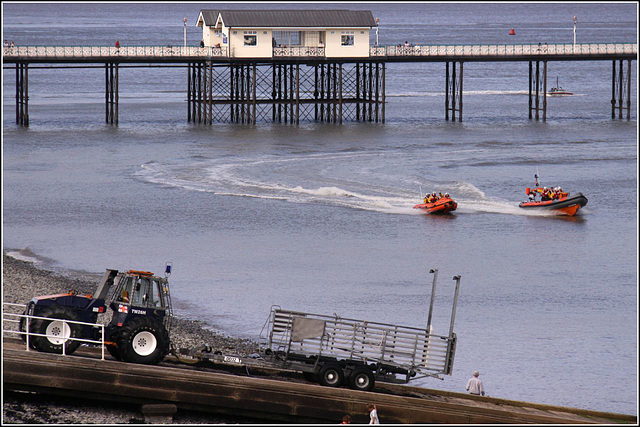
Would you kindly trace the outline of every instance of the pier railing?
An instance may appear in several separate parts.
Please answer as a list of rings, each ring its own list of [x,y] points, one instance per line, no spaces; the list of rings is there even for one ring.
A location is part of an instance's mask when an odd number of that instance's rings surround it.
[[[637,54],[637,44],[625,43],[615,43],[561,44],[544,44],[497,45],[446,45],[386,46],[370,47],[370,57],[401,56],[483,56],[487,57],[496,56],[537,55],[577,55],[600,54]]]
[[[630,54],[637,55],[637,44],[629,43],[616,43],[548,44],[481,45],[459,45],[371,46],[369,53],[370,58],[391,57],[427,57],[450,56],[501,57],[528,55],[532,56],[559,55],[575,56],[601,54]],[[228,47],[154,46],[123,46],[119,47],[95,46],[4,46],[3,58],[50,59],[117,58],[121,57],[147,59],[178,58],[192,57],[199,58],[219,58],[229,57]],[[325,57],[325,47],[293,46],[295,47],[273,47],[272,58],[293,57],[312,57],[321,58]]]
[[[295,46],[293,47],[273,47],[273,57],[325,57],[325,47],[301,46]]]
[[[154,58],[177,57],[228,57],[228,47],[217,47],[165,46],[124,46],[118,47],[96,46],[22,46],[6,47],[5,45],[3,52],[4,57],[60,58],[70,58],[111,57],[115,58],[122,57],[135,57]]]

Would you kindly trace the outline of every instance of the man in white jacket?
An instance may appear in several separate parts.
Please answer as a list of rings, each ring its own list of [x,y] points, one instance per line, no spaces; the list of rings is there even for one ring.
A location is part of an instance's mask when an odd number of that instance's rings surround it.
[[[466,389],[470,394],[475,395],[480,395],[484,396],[485,393],[482,382],[479,378],[479,373],[476,369],[473,374],[472,378],[467,381]]]

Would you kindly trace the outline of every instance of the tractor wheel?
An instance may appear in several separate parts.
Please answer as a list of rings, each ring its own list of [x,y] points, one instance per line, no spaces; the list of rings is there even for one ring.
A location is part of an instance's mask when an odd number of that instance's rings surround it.
[[[122,361],[122,357],[121,355],[120,348],[117,343],[119,342],[119,335],[117,330],[110,334],[107,329],[106,335],[109,337],[108,340],[117,344],[109,345],[105,345],[107,350],[111,356],[117,360]]]
[[[26,332],[26,326],[27,318],[23,317],[20,317],[19,324],[19,331],[22,332]],[[24,334],[20,334],[20,339],[21,337],[22,341],[26,343],[27,339],[27,337],[26,333]],[[33,340],[34,337],[30,337],[29,340],[29,344],[31,348],[35,348]],[[29,325],[29,333],[33,333],[33,320]],[[28,306],[24,311],[22,314],[24,315],[28,315],[30,306]]]
[[[116,359],[120,361],[122,360],[119,353],[119,348],[114,345],[106,345],[106,348],[109,354]]]
[[[49,318],[54,320],[37,319],[31,320],[30,331],[38,334],[49,335],[47,336],[33,336],[29,338],[33,343],[33,347],[39,351],[45,352],[62,354],[62,347],[65,346],[65,354],[72,354],[81,345],[81,341],[69,340],[69,338],[81,338],[81,329],[80,325],[71,323],[64,323],[62,320],[78,321],[78,315],[73,309],[57,305],[53,305],[50,307],[43,309],[39,316]]]
[[[355,390],[365,391],[369,391],[373,389],[375,381],[374,375],[369,368],[358,367],[352,371],[349,377],[349,387]]]
[[[330,363],[322,367],[319,372],[318,377],[318,381],[321,385],[331,387],[340,387],[344,380],[344,373],[342,369],[339,365],[334,363]]]
[[[122,360],[128,362],[144,364],[159,364],[167,353],[168,355],[170,342],[168,333],[162,324],[150,318],[144,317],[137,317],[127,323],[122,327],[117,339],[118,353]]]
[[[311,372],[303,372],[302,374],[305,379],[310,382],[317,383],[318,381],[318,379],[317,375]]]

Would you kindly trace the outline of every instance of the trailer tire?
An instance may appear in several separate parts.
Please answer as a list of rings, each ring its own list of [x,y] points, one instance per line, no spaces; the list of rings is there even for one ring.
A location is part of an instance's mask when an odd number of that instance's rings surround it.
[[[323,366],[320,370],[318,376],[318,381],[321,385],[331,387],[340,387],[344,380],[344,374],[343,370],[339,365],[334,363],[330,363]]]
[[[353,370],[348,379],[349,387],[355,390],[364,391],[369,391],[373,389],[375,382],[375,378],[373,374],[369,368],[358,367]]]
[[[53,320],[37,319],[31,320],[30,330],[37,334],[50,335],[50,337],[40,336],[35,336],[30,338],[34,348],[39,351],[44,352],[62,354],[63,344],[65,347],[65,354],[72,354],[81,345],[81,341],[71,340],[67,338],[81,338],[81,325],[65,323],[61,320],[78,321],[78,316],[76,311],[68,307],[53,305],[42,310],[38,317],[45,317]]]
[[[120,357],[122,361],[135,363],[152,365],[160,363],[164,357],[169,351],[169,346],[170,342],[168,333],[162,324],[148,317],[138,317],[125,324],[122,328],[118,336],[117,343],[118,349],[117,353]]]

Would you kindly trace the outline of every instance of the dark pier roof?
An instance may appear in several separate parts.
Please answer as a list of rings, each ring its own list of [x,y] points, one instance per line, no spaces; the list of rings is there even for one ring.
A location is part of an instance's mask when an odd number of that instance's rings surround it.
[[[227,27],[261,27],[265,28],[296,27],[375,27],[376,23],[371,11],[331,10],[200,10],[206,25],[214,27],[219,13]]]

